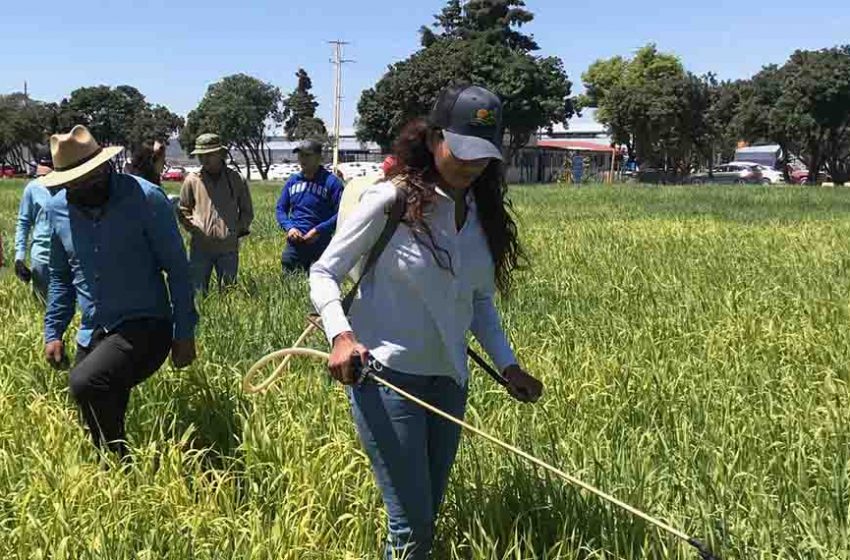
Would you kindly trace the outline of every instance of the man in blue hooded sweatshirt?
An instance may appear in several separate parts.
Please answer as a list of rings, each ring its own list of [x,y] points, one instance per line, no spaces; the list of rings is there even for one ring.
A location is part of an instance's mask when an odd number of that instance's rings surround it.
[[[277,204],[276,213],[278,223],[287,236],[287,245],[282,255],[282,267],[284,272],[307,271],[326,249],[335,230],[341,196],[344,186],[341,180],[322,166],[322,144],[313,140],[305,140],[295,149],[302,171],[291,176],[285,185]]]

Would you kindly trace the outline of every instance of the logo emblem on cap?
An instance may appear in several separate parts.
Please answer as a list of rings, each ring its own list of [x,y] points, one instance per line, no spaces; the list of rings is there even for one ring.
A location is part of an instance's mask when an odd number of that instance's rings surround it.
[[[477,110],[475,114],[473,119],[470,124],[473,126],[496,126],[496,116],[495,111],[482,108]]]

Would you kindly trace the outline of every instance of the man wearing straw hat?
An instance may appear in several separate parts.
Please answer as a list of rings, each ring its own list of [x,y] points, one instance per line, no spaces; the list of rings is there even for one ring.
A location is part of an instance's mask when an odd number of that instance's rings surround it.
[[[249,234],[249,229],[253,219],[253,210],[250,192],[247,185],[240,175],[225,165],[226,148],[222,146],[219,136],[215,134],[202,134],[197,138],[192,155],[197,155],[202,167],[201,173],[192,173],[185,180],[180,193],[179,212],[180,221],[191,236],[190,251],[190,265],[192,280],[195,290],[206,293],[212,273],[215,268],[219,288],[236,282],[239,258],[239,239]]]
[[[122,147],[100,147],[85,126],[76,126],[67,134],[53,135],[49,141],[55,170],[42,178],[40,183],[54,192],[47,204],[51,233],[48,298],[45,322],[46,359],[57,368],[66,362],[63,338],[75,312],[75,296],[82,313],[75,364],[69,375],[70,393],[78,404],[95,444],[126,456],[124,420],[131,389],[152,375],[171,353],[174,367],[187,367],[195,358],[194,330],[197,321],[184,246],[168,199],[160,188],[140,178],[116,172],[109,161],[123,151]]]

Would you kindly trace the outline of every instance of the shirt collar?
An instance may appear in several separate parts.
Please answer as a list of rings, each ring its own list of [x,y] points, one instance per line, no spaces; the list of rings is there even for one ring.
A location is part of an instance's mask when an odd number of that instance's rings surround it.
[[[436,193],[454,204],[454,198],[450,196],[447,192],[438,185],[435,184],[435,191]],[[474,201],[474,198],[471,187],[466,189],[465,198],[468,206],[475,202]]]
[[[454,200],[438,185],[435,185],[435,192],[437,193],[441,196],[452,201]]]

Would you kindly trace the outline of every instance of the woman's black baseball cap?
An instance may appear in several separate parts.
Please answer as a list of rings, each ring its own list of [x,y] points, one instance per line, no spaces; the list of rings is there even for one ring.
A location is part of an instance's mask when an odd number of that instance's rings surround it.
[[[452,153],[457,159],[469,161],[487,158],[502,160],[502,103],[498,97],[488,90],[478,86],[466,85],[456,85],[447,88],[440,93],[429,117],[430,124],[441,129]]]

